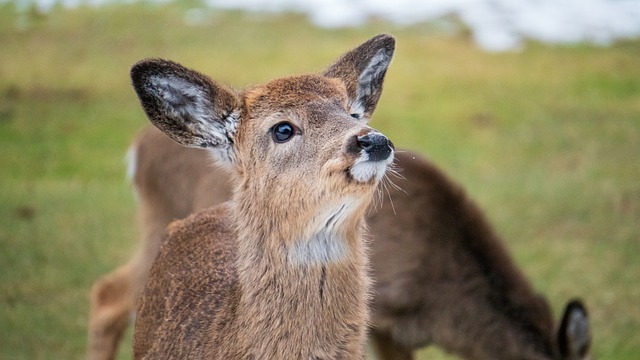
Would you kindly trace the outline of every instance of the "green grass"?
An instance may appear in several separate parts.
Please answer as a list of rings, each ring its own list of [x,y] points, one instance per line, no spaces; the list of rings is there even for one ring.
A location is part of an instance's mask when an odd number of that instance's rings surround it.
[[[185,6],[130,5],[70,10],[55,9],[51,14],[28,13],[17,17],[11,5],[0,5],[0,331],[0,359],[78,359],[84,355],[89,289],[93,281],[127,259],[135,246],[134,202],[124,178],[123,158],[130,139],[146,121],[129,84],[128,71],[131,65],[143,57],[169,57],[238,87],[287,74],[321,69],[339,54],[378,32],[392,32],[398,38],[397,51],[373,125],[389,135],[397,145],[417,150],[441,165],[478,200],[537,289],[548,296],[557,315],[568,298],[579,295],[585,299],[592,316],[595,358],[602,360],[640,357],[640,180],[640,41],[628,41],[604,49],[581,45],[559,47],[531,44],[521,53],[491,54],[480,52],[465,35],[444,35],[424,25],[401,30],[380,22],[359,29],[325,30],[315,28],[297,15],[259,16],[233,12],[207,12],[208,22],[198,27],[184,24]],[[442,359],[447,357],[436,350],[425,350],[420,358]],[[123,348],[120,358],[129,358],[129,348]]]

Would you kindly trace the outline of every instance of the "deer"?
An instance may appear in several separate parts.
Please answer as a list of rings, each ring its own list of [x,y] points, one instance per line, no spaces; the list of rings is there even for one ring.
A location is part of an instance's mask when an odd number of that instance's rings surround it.
[[[469,359],[588,359],[591,340],[587,310],[582,301],[575,299],[568,302],[560,321],[554,322],[549,301],[535,292],[480,208],[466,193],[462,187],[431,161],[412,151],[396,150],[394,166],[401,174],[388,189],[388,200],[375,202],[367,212],[370,237],[370,256],[373,284],[369,337],[380,360],[413,359],[413,350],[434,344],[455,355]],[[92,288],[88,354],[90,359],[113,359],[119,342],[136,309],[136,303],[142,292],[152,263],[167,235],[166,226],[173,221],[231,199],[233,187],[227,169],[214,161],[206,150],[183,147],[152,126],[147,126],[138,134],[128,152],[129,174],[139,203],[138,211],[141,233],[140,248],[127,263],[96,282]]]
[[[148,279],[138,304],[134,328],[133,355],[135,359],[364,359],[368,319],[369,277],[364,215],[379,183],[394,159],[394,145],[387,137],[367,124],[380,98],[383,82],[395,48],[395,38],[380,34],[343,55],[323,73],[288,76],[240,90],[231,89],[196,71],[169,60],[145,58],[131,68],[132,85],[150,122],[182,146],[207,149],[231,173],[232,193],[231,200],[170,224],[168,234],[150,268]]]

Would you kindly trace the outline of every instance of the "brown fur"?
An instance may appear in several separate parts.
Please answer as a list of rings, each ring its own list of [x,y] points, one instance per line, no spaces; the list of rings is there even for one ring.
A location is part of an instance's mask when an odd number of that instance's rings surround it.
[[[231,169],[233,188],[231,200],[171,224],[149,272],[149,278],[138,305],[134,337],[134,358],[295,359],[362,359],[368,318],[368,294],[367,257],[362,237],[365,212],[379,179],[393,156],[392,146],[386,138],[350,115],[355,108],[370,114],[374,105],[366,103],[373,93],[378,99],[382,83],[394,46],[394,38],[378,35],[337,61],[343,69],[362,68],[360,72],[333,72],[329,75],[304,75],[280,79],[238,93],[224,88],[202,75],[167,60],[146,60],[132,67],[132,80],[144,109],[153,124],[182,145],[210,148],[217,159]],[[295,134],[285,142],[277,142],[273,130],[284,121],[292,126]],[[347,89],[346,84],[353,82],[368,88]],[[199,184],[197,179],[176,189]],[[152,251],[158,244],[151,244],[143,251]],[[157,202],[162,205],[170,196]],[[379,141],[371,145],[370,137]]]

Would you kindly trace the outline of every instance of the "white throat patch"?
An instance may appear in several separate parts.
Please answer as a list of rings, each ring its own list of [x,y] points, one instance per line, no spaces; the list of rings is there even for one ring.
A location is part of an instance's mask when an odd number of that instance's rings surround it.
[[[296,264],[325,264],[339,261],[347,255],[348,249],[344,239],[337,234],[337,227],[351,211],[354,201],[348,201],[332,211],[329,212],[327,217],[324,217],[324,221],[320,230],[312,235],[309,239],[299,241],[292,247],[288,249],[287,257],[289,262]]]
[[[325,264],[338,261],[344,258],[347,253],[347,248],[344,240],[335,234],[324,232],[320,232],[312,236],[309,240],[296,243],[288,252],[288,262],[299,265],[308,264]]]

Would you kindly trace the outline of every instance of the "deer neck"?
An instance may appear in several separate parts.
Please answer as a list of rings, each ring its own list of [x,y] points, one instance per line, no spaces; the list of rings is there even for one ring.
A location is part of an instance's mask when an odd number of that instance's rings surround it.
[[[250,206],[243,206],[237,202],[236,212],[238,221],[238,276],[241,293],[238,308],[238,324],[252,324],[250,331],[255,332],[254,336],[244,336],[252,341],[246,345],[250,353],[269,355],[274,358],[314,358],[362,358],[368,317],[367,306],[369,283],[367,277],[367,264],[362,236],[364,222],[359,210],[352,209],[353,203],[349,201],[331,206],[316,215],[299,210],[276,207],[282,211],[257,212],[254,200]],[[332,344],[334,348],[342,348],[345,353],[327,353],[326,344]],[[285,343],[300,344],[298,349],[283,349],[279,347]],[[278,341],[297,337],[296,341]],[[291,351],[299,353],[292,357]]]

